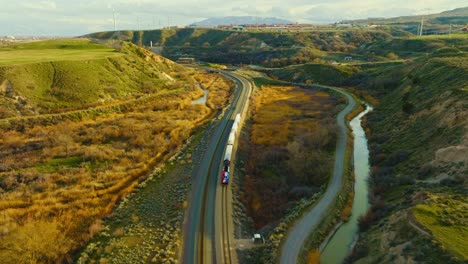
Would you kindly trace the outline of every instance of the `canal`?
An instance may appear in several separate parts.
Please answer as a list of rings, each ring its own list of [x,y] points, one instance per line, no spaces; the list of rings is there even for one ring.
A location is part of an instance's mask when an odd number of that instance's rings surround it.
[[[366,110],[361,113],[352,120],[351,120],[350,124],[354,137],[354,148],[353,152],[354,162],[355,184],[354,189],[355,194],[354,196],[352,214],[349,221],[340,226],[336,232],[329,241],[323,251],[321,252],[320,263],[325,264],[337,264],[342,263],[345,258],[349,253],[357,238],[358,230],[358,217],[366,213],[366,212],[369,207],[368,194],[369,159],[369,153],[367,140],[364,129],[362,128],[361,123],[362,117],[372,110],[372,107],[367,106]]]

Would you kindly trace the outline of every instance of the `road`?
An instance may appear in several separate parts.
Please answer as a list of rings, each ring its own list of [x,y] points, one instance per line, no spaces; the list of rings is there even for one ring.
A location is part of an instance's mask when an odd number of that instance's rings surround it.
[[[198,263],[202,264],[219,263],[231,263],[236,259],[234,251],[230,249],[230,241],[233,241],[231,197],[230,185],[226,186],[222,186],[220,182],[221,167],[224,156],[224,152],[232,125],[236,114],[242,112],[246,103],[251,90],[250,84],[247,80],[240,76],[232,73],[220,71],[220,73],[235,82],[237,87],[232,104],[226,111],[223,117],[218,120],[210,139],[202,162],[194,170],[192,174],[193,184],[192,193],[189,202],[189,206],[183,230],[184,237],[183,242],[182,263]]]
[[[341,188],[342,183],[345,159],[345,154],[347,142],[347,128],[345,118],[345,116],[353,110],[356,105],[355,100],[347,93],[335,88],[323,86],[317,86],[322,88],[331,89],[343,95],[348,100],[348,105],[337,115],[337,122],[339,130],[335,154],[335,158],[333,174],[326,191],[322,198],[319,201],[310,211],[304,214],[301,218],[297,220],[289,231],[281,249],[280,263],[285,264],[289,264],[298,263],[299,255],[309,235],[323,219],[329,208],[333,205],[338,194]]]

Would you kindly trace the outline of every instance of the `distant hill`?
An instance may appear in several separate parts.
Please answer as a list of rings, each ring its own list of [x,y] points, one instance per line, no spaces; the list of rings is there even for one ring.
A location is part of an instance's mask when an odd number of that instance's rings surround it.
[[[311,61],[323,55],[322,51],[329,52],[348,52],[369,42],[391,40],[392,36],[383,30],[343,31],[334,30],[315,32],[285,32],[279,35],[277,32],[239,31],[199,28],[185,28],[181,29],[175,29],[140,31],[99,32],[87,35],[88,38],[104,40],[111,39],[117,39],[129,41],[139,45],[149,46],[151,42],[164,47],[162,55],[173,60],[183,57],[193,57],[200,61],[216,63],[247,64],[254,64],[273,67],[277,67],[292,64],[302,63],[306,61]]]
[[[468,14],[468,7],[462,7],[464,8],[459,8],[447,11],[442,12],[438,15],[443,16],[467,16]]]
[[[392,18],[373,18],[354,20],[349,20],[343,21],[343,23],[362,24],[391,26],[415,34],[418,32],[421,20],[422,18],[424,21],[424,35],[443,34],[448,34],[450,30],[450,25],[452,25],[452,32],[460,32],[463,27],[465,27],[468,22],[468,7],[464,7],[435,14],[408,16],[404,16]]]
[[[373,22],[382,22],[386,24],[392,23],[405,22],[419,22],[422,17],[432,20],[438,18],[444,18],[442,17],[451,18],[456,17],[458,22],[459,20],[461,24],[468,23],[468,7],[462,7],[464,8],[459,8],[434,14],[421,15],[409,16],[403,16],[391,18],[370,18],[366,19],[348,20],[342,22],[363,22],[367,21],[372,23]],[[439,21],[445,21],[440,19],[439,19]]]
[[[230,16],[226,17],[217,17],[205,19],[205,20],[193,23],[192,25],[199,26],[208,26],[229,25],[233,25],[254,24],[264,24],[268,25],[283,24],[292,24],[293,22],[288,20],[271,17],[266,17],[244,16]]]

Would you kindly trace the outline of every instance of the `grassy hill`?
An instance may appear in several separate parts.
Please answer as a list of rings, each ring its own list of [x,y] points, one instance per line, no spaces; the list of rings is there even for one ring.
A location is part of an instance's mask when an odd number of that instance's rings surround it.
[[[115,56],[121,56],[122,54],[111,48],[97,43],[93,43],[87,40],[75,39],[64,39],[62,40],[53,40],[34,42],[24,43],[10,46],[0,49],[0,66],[20,64],[27,64],[44,62],[76,60],[88,60],[104,58]]]
[[[0,89],[0,100],[5,107],[0,113],[2,118],[43,113],[50,113],[111,103],[123,99],[156,92],[171,86],[174,82],[173,78],[185,70],[180,66],[166,59],[143,50],[130,43],[124,43],[116,49],[84,39],[66,39],[26,43],[8,47],[0,48]]]

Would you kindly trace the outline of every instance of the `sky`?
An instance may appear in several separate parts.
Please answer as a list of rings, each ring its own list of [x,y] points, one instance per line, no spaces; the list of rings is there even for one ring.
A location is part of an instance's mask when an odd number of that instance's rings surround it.
[[[120,30],[129,29],[155,29],[168,26],[182,26],[211,17],[230,16],[243,16],[276,17],[302,23],[332,23],[348,19],[356,19],[372,17],[390,17],[436,13],[466,6],[466,0],[315,0],[237,0],[233,1],[219,0],[201,0],[195,1],[179,0],[32,0],[0,0],[0,36],[77,36],[99,31],[114,30],[113,19],[115,13],[116,28]]]

